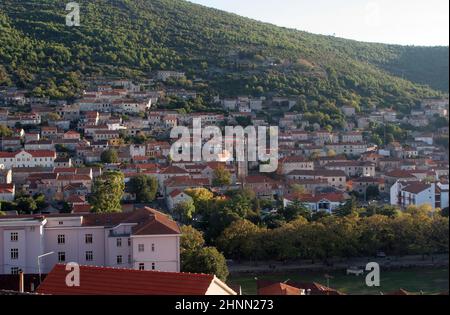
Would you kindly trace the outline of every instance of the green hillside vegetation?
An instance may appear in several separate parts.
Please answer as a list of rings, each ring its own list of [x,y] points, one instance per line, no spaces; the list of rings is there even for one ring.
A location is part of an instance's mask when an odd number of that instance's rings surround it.
[[[275,26],[179,0],[77,0],[81,8],[81,27],[65,26],[65,1],[45,0],[2,0],[0,6],[0,85],[15,84],[20,87],[31,88],[36,96],[45,95],[55,98],[76,97],[82,87],[82,79],[91,76],[116,76],[134,78],[148,78],[152,71],[164,69],[185,71],[188,79],[182,86],[190,87],[195,78],[203,78],[204,84],[195,87],[204,95],[219,94],[223,96],[249,95],[256,96],[290,95],[303,97],[298,109],[322,113],[330,119],[340,118],[339,106],[350,105],[363,110],[374,106],[391,107],[407,112],[424,97],[438,97],[448,89],[448,47],[423,48],[363,43],[331,37],[321,36]]]

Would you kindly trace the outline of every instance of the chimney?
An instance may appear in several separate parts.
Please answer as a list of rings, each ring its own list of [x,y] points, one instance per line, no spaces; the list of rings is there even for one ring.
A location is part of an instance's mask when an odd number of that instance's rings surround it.
[[[22,293],[24,292],[24,274],[21,270],[19,273],[19,292]]]

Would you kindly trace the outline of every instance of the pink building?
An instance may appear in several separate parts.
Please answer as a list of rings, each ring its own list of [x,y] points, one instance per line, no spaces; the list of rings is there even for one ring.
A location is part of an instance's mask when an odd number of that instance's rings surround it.
[[[180,272],[180,230],[177,224],[165,215],[155,210],[148,208],[142,208],[129,213],[93,214],[58,214],[48,215],[6,216],[0,217],[0,261],[2,266],[0,273],[5,274],[16,274],[21,270],[25,273],[39,273],[38,256],[50,252],[54,253],[40,259],[41,273],[48,273],[56,263],[76,262],[82,265],[90,265],[173,272]]]

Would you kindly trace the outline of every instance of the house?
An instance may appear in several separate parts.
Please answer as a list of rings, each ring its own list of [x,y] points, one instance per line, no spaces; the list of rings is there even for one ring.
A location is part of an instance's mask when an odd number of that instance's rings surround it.
[[[324,168],[330,170],[342,170],[349,177],[357,177],[362,176],[375,177],[375,169],[376,165],[370,162],[356,161],[345,161],[343,162],[333,162],[325,164]]]
[[[317,194],[294,194],[285,196],[283,200],[284,207],[286,207],[296,200],[298,200],[304,204],[311,212],[316,212],[323,211],[331,214],[338,208],[343,205],[344,205],[347,199],[343,193],[321,193]]]
[[[287,285],[301,290],[305,292],[305,295],[342,295],[344,294],[336,290],[320,284],[315,282],[309,283],[303,283],[295,282],[291,280],[286,280],[288,281],[282,282]],[[257,280],[257,289],[258,291],[265,287],[271,286],[277,283],[273,281],[267,280]]]
[[[305,295],[305,290],[294,287],[291,286],[284,283],[273,283],[275,284],[265,285],[267,286],[258,287],[257,292],[258,295],[268,296],[273,295],[277,296],[292,295]]]
[[[323,179],[327,180],[329,186],[335,188],[339,190],[346,190],[346,175],[344,171],[340,170],[327,170],[321,169],[319,170],[313,170],[315,171],[308,170],[304,170],[294,171],[288,174],[287,178],[292,180],[313,179]]]
[[[386,188],[389,189],[398,181],[406,182],[407,181],[417,181],[419,177],[417,177],[412,173],[413,171],[404,170],[396,169],[398,170],[393,170],[386,173],[384,175],[385,180]]]
[[[218,295],[236,295],[238,294],[220,280],[214,275],[173,272],[165,272],[112,268],[108,267],[80,266],[80,286],[67,286],[65,280],[68,273],[64,264],[57,264],[46,277],[42,283],[37,289],[37,293],[55,295],[162,295],[185,296]]]
[[[352,117],[356,115],[356,111],[355,107],[349,106],[343,106],[341,109],[343,113],[346,117]]]
[[[61,168],[72,167],[72,159],[69,157],[57,157],[54,162],[54,166],[57,168]]]
[[[120,134],[119,131],[113,130],[96,130],[93,135],[93,139],[94,141],[105,140],[117,139],[120,138]]]
[[[24,149],[27,150],[54,150],[55,148],[55,146],[53,140],[41,139],[42,140],[37,140],[27,141],[24,146]]]
[[[342,133],[341,136],[341,142],[346,143],[362,143],[363,141],[363,136],[362,132],[356,131],[352,131],[354,132],[350,132]]]
[[[249,188],[254,191],[259,198],[264,198],[273,199],[277,192],[277,185],[276,181],[264,175],[253,175],[247,176],[244,180],[244,186]]]
[[[434,143],[434,141],[433,134],[422,134],[415,137],[414,140],[418,142],[423,142],[429,145],[433,145]]]
[[[210,186],[209,180],[204,178],[194,178],[187,176],[178,176],[167,179],[163,184],[161,192],[166,196],[170,194],[176,190],[184,191],[190,188],[209,188]]]
[[[22,147],[22,141],[21,137],[15,136],[12,137],[2,137],[1,140],[1,150],[5,151],[9,150],[14,151],[20,150]]]
[[[193,200],[189,195],[182,191],[178,189],[176,189],[169,194],[168,193],[166,200],[167,206],[169,210],[173,210],[178,204],[185,202],[193,201]]]
[[[37,269],[37,256],[53,251],[54,253],[41,261],[41,267],[42,273],[48,273],[57,263],[76,262],[82,265],[90,265],[174,272],[180,272],[180,255],[179,251],[180,231],[178,224],[165,215],[153,209],[147,208],[141,208],[129,213],[89,214],[61,214],[13,216],[0,216],[0,260],[2,264],[0,274],[17,274],[20,269],[26,273],[34,273]]]
[[[7,184],[0,184],[0,201],[6,201],[10,202],[14,201],[15,195],[15,184],[9,183]]]
[[[25,134],[25,142],[31,141],[35,141],[40,140],[40,133],[38,132],[32,132],[30,131]]]
[[[73,130],[70,130],[65,133],[64,132],[63,139],[69,140],[68,139],[74,140],[72,139],[76,140],[80,140],[80,133],[77,132]]]
[[[327,144],[326,147],[329,150],[333,150],[336,154],[340,155],[341,154],[345,154],[351,156],[360,156],[363,154],[368,151],[368,146],[366,143],[362,142],[352,142],[348,143],[342,142],[341,143],[333,144]]]
[[[170,78],[176,79],[180,79],[185,78],[185,73],[181,72],[173,71],[158,71],[156,75],[156,79],[164,82],[168,80]]]
[[[16,167],[21,167],[25,168],[34,167],[54,167],[54,161],[56,158],[56,152],[48,150],[30,150],[28,151],[22,150],[17,152],[0,152],[0,164],[3,164],[6,169],[10,169]]]
[[[432,183],[428,183],[417,181],[411,182],[407,182],[397,181],[391,188],[390,192],[391,196],[390,198],[391,202],[391,205],[399,206],[404,209],[410,206],[415,206],[430,205],[434,210],[436,207],[436,184]]]
[[[314,162],[306,159],[306,158],[298,156],[288,156],[284,158],[282,158],[279,162],[279,166],[281,174],[285,175],[297,170],[314,170]]]
[[[360,194],[366,194],[368,188],[371,187],[376,187],[379,191],[380,192],[384,192],[385,190],[385,182],[383,178],[367,177],[362,177],[354,179],[353,178],[351,186],[352,191],[357,192]]]

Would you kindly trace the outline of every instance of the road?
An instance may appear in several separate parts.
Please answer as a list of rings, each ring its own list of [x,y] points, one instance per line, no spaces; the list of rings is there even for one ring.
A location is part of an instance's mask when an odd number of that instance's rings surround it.
[[[448,267],[449,261],[449,255],[434,255],[434,257],[425,257],[425,259],[421,256],[388,257],[384,258],[371,257],[348,259],[333,260],[331,265],[328,266],[321,262],[312,263],[311,260],[307,260],[283,263],[284,262],[262,261],[256,263],[252,262],[243,262],[239,263],[235,262],[228,263],[229,272],[232,274],[259,272],[268,272],[292,270],[308,270],[312,271],[329,270],[338,270],[345,269],[351,266],[365,267],[368,262],[378,262],[382,268],[390,268],[394,269],[401,268],[424,267],[440,267],[444,266]]]

